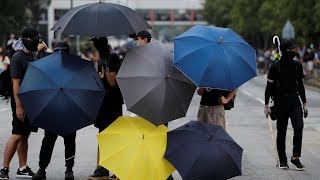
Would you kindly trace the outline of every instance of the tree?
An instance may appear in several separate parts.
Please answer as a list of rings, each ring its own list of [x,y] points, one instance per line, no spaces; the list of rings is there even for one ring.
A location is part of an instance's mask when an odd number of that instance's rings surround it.
[[[308,0],[304,1],[296,0],[270,0],[266,1],[260,0],[207,0],[204,6],[204,18],[211,24],[224,27],[229,27],[238,33],[253,46],[257,48],[266,48],[272,46],[271,40],[274,35],[282,36],[282,28],[283,28],[287,20],[290,20],[295,29],[297,42],[303,44],[314,41],[318,41],[319,39],[317,32],[320,31],[320,0]]]
[[[14,1],[8,0],[1,2],[0,11],[0,44],[4,44],[7,36],[11,33],[19,34],[22,28],[26,26],[30,26],[37,27],[38,21],[38,19],[43,8],[44,8],[48,5],[50,1],[48,0],[16,0]]]

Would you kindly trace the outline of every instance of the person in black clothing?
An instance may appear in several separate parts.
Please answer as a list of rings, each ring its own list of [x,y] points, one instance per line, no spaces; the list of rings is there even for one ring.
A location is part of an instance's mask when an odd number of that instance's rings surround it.
[[[97,38],[92,38],[93,43],[95,47],[99,53],[100,59],[98,62],[98,72],[100,76],[102,82],[107,92],[104,98],[94,125],[98,128],[100,133],[102,131],[118,118],[120,116],[122,116],[123,112],[122,108],[123,100],[121,92],[116,80],[116,74],[118,73],[121,64],[119,56],[115,53],[111,53],[111,48],[106,37],[101,37]],[[94,171],[93,175],[89,176],[88,179],[108,179],[109,175],[109,171],[99,165],[95,171]],[[99,159],[99,153],[98,155],[98,161]]]
[[[46,172],[45,170],[49,164],[51,160],[52,154],[56,140],[57,140],[58,135],[57,135],[46,130],[45,131],[45,135],[42,141],[42,143],[39,158],[39,167],[40,167],[36,174],[33,175],[32,179],[35,180],[41,180],[46,179]],[[75,132],[64,137],[65,153],[65,167],[66,165],[65,178],[67,180],[72,180],[75,178],[74,177],[72,169],[74,165],[74,164],[76,145],[75,141],[76,137],[76,132]],[[55,44],[54,51],[55,52],[59,50],[61,50],[65,53],[70,53],[70,49],[69,45],[65,42],[62,41]]]
[[[280,50],[282,54],[280,61],[275,62],[271,67],[267,79],[267,84],[265,92],[265,108],[264,112],[267,117],[271,113],[269,105],[269,100],[272,95],[276,109],[277,115],[277,149],[280,162],[279,167],[283,169],[289,168],[286,155],[285,147],[287,126],[289,117],[294,128],[293,145],[293,153],[291,158],[291,162],[297,170],[305,170],[299,159],[301,152],[303,128],[304,125],[303,120],[303,113],[306,118],[308,114],[308,112],[304,85],[302,80],[304,76],[302,66],[300,62],[293,60],[296,54],[296,46],[291,40],[283,40],[280,46]],[[303,103],[303,108],[301,105],[299,95]]]
[[[0,171],[0,179],[9,179],[9,165],[16,151],[17,151],[19,158],[19,165],[20,167],[17,171],[16,177],[21,178],[31,178],[34,173],[31,170],[27,165],[28,142],[28,138],[32,130],[37,131],[31,127],[28,119],[25,114],[24,109],[20,100],[17,94],[19,92],[20,86],[24,78],[29,63],[34,61],[33,52],[37,51],[37,47],[39,43],[40,35],[35,29],[31,28],[26,28],[21,32],[21,37],[17,43],[20,43],[20,47],[14,54],[11,60],[10,73],[11,73],[13,92],[11,96],[12,119],[12,135],[8,140],[5,149],[3,163],[3,167]]]

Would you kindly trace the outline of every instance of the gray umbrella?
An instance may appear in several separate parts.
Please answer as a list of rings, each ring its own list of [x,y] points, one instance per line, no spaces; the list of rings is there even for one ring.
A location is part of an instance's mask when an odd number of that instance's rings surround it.
[[[100,3],[91,3],[80,6],[73,8],[61,17],[51,29],[59,34],[76,35],[85,35],[97,37],[101,37],[113,35],[124,35],[133,33],[137,33],[143,30],[151,29],[150,25],[136,12],[128,7],[116,4],[99,2]]]
[[[163,124],[175,119],[180,118],[185,116],[193,96],[196,86],[178,70],[173,65],[173,52],[164,44],[158,41],[153,41],[146,45],[130,49],[127,53],[116,78],[119,85],[125,101],[128,110],[148,120],[154,124],[157,125]]]

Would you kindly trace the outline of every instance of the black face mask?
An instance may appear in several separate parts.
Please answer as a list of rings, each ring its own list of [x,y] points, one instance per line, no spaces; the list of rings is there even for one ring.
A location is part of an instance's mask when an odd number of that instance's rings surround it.
[[[296,56],[296,52],[292,51],[283,51],[283,57],[288,60],[294,60],[292,59]]]
[[[37,51],[37,48],[39,43],[39,39],[32,40],[26,39],[22,39],[23,44],[26,49],[32,52]]]

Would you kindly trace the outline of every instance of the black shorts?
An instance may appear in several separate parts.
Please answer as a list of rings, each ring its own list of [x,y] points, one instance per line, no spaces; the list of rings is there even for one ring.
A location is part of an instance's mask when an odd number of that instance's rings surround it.
[[[24,120],[24,122],[20,121],[17,117],[15,111],[13,111],[12,118],[13,116],[12,125],[12,134],[20,135],[25,136],[29,136],[32,130],[32,127],[31,129],[29,121],[26,117]]]

